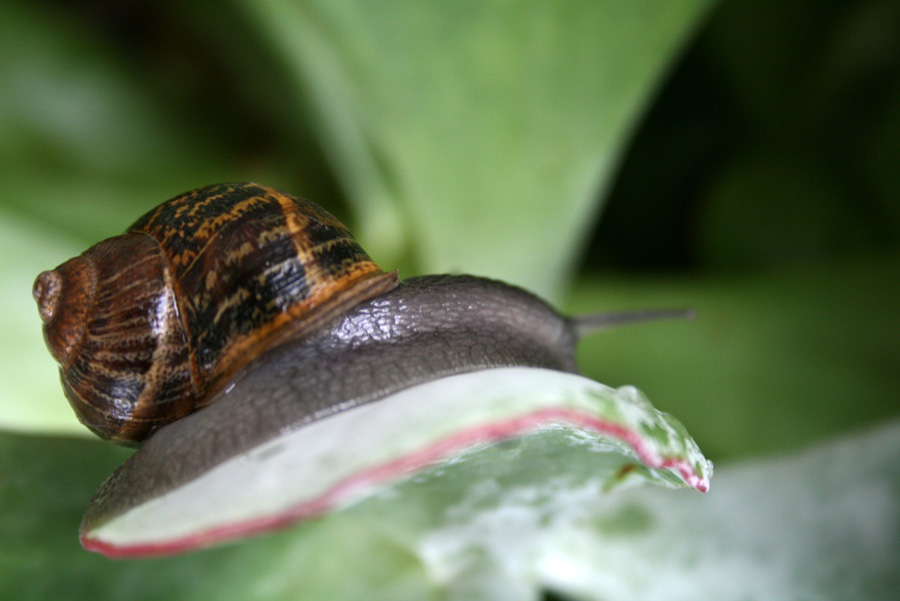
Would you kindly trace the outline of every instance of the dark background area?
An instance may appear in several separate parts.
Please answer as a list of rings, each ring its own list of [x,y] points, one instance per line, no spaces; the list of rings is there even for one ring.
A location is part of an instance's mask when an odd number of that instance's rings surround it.
[[[722,3],[671,75],[635,137],[585,261],[585,269],[646,270],[710,270],[779,268],[794,263],[821,263],[852,255],[895,251],[900,237],[900,52],[900,6],[895,2],[754,2],[738,0]]]

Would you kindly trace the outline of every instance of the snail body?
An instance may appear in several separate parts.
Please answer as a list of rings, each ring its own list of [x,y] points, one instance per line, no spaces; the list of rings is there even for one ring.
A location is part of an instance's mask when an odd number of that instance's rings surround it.
[[[424,276],[399,282],[396,274],[383,272],[350,236],[345,227],[318,205],[258,184],[209,185],[175,197],[143,216],[125,234],[103,241],[55,269],[38,275],[33,291],[44,325],[45,340],[59,365],[64,390],[79,419],[97,435],[121,444],[144,444],[142,462],[150,467],[128,472],[144,474],[128,487],[137,496],[143,485],[172,477],[185,478],[282,431],[439,377],[487,368],[522,366],[577,372],[574,349],[580,336],[610,324],[684,314],[680,312],[603,314],[572,318],[561,315],[541,299],[517,287],[474,276]],[[181,461],[175,473],[165,467],[173,456],[191,456],[192,467]],[[183,453],[183,445],[193,445],[192,453]]]
[[[336,413],[388,397],[395,392],[446,376],[496,367],[539,367],[575,373],[575,321],[563,316],[529,292],[497,281],[465,275],[432,275],[405,279],[394,289],[355,306],[310,337],[290,340],[267,351],[244,369],[202,409],[157,430],[124,465],[103,482],[83,519],[82,532],[112,515],[184,485],[229,460],[293,430]],[[521,324],[534,325],[526,333]]]

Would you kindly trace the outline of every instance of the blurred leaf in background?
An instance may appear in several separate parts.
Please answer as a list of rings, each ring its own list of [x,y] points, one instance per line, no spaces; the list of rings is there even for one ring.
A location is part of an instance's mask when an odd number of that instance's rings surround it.
[[[403,273],[461,271],[487,275],[522,285],[554,301],[572,279],[576,256],[600,205],[595,201],[652,89],[711,3],[691,0],[646,6],[573,1],[554,3],[412,3],[401,6],[363,2],[274,1],[229,4],[224,14],[206,3],[150,8],[105,4],[60,8],[47,18],[52,36],[39,34],[40,10],[14,5],[24,49],[53,43],[65,50],[33,65],[31,55],[10,48],[12,79],[20,72],[55,88],[43,93],[29,85],[16,85],[21,100],[11,104],[9,121],[23,129],[8,142],[26,168],[9,205],[91,241],[122,230],[129,220],[110,208],[121,197],[142,208],[207,181],[259,179],[306,194],[322,190],[321,204],[332,206],[326,185],[307,186],[322,162],[316,151],[324,149],[358,219],[361,244],[386,267],[401,267]],[[36,340],[28,353],[11,352],[6,364],[10,375],[49,365]],[[24,120],[17,115],[46,103],[46,95],[63,108],[45,110],[66,123],[61,134],[36,115]],[[20,147],[40,143],[67,160],[49,168]],[[20,283],[51,264],[23,265],[15,277]],[[119,48],[133,64],[130,72],[112,49]],[[267,159],[247,168],[239,163],[261,154]],[[51,399],[48,388],[23,396]],[[29,422],[27,410],[4,421]],[[92,60],[105,43],[110,51],[100,60]],[[81,223],[66,220],[68,212],[78,212]],[[96,223],[87,223],[93,211],[104,215]],[[79,211],[79,201],[92,204],[92,211]],[[244,114],[259,128],[248,132]],[[52,427],[63,427],[62,408]],[[75,36],[78,26],[94,36]],[[253,150],[270,147],[280,155]],[[53,412],[32,410],[43,418]],[[238,46],[247,54],[235,59]]]
[[[296,81],[305,82],[330,157],[365,223],[361,233],[379,255],[395,256],[398,250],[411,251],[417,270],[429,273],[464,270],[490,274],[555,299],[570,278],[574,258],[601,204],[597,201],[631,126],[672,58],[710,2],[694,0],[651,4],[594,2],[497,2],[407,3],[386,11],[384,4],[354,1],[290,2],[275,0],[244,3],[260,24],[263,34],[281,49]]]
[[[590,375],[607,383],[637,382],[665,408],[682,418],[712,458],[788,449],[900,414],[900,176],[895,164],[900,152],[900,38],[900,5],[894,2],[754,2],[735,0],[722,4],[681,63],[634,138],[582,266],[586,276],[574,290],[574,308],[668,304],[694,306],[699,316],[696,322],[622,330],[586,342],[582,357]]]

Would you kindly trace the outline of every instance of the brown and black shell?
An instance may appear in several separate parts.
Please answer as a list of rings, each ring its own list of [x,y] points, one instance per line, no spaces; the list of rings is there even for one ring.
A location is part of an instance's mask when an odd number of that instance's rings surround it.
[[[55,358],[60,362],[64,390],[82,422],[100,436],[122,443],[140,442],[156,429],[200,407],[229,377],[265,350],[285,340],[307,335],[358,303],[398,286],[397,276],[379,269],[340,222],[316,204],[255,183],[210,185],[175,197],[140,218],[121,236],[105,240],[53,271],[39,275],[34,290],[45,324],[45,336]]]

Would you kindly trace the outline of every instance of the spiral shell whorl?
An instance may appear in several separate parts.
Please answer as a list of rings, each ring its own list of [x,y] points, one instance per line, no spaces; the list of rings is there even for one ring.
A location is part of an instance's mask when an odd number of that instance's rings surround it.
[[[80,256],[37,278],[33,292],[45,325],[45,338],[60,367],[64,390],[80,420],[99,436],[124,444],[140,442],[156,429],[206,404],[220,387],[263,351],[286,340],[306,336],[354,305],[398,286],[397,275],[381,271],[337,220],[318,205],[255,183],[214,185],[194,190],[167,201],[138,220],[125,234],[100,242]]]

